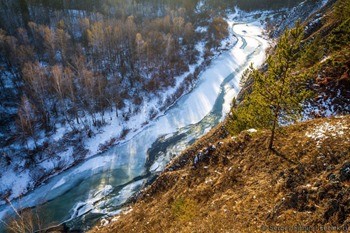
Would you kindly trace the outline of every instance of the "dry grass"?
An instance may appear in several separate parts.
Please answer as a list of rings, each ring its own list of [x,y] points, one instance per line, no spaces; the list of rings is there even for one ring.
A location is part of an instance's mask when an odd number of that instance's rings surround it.
[[[349,181],[339,179],[340,171],[345,162],[350,160],[350,116],[340,118],[320,119],[284,128],[278,135],[276,142],[277,155],[266,150],[268,141],[269,132],[263,131],[251,135],[243,132],[237,138],[233,139],[225,133],[223,128],[219,126],[177,158],[155,182],[141,194],[138,200],[132,206],[132,211],[120,215],[117,221],[113,222],[106,227],[96,227],[90,232],[261,232],[261,226],[294,226],[298,224],[305,226],[327,225],[344,226],[350,226],[350,194]],[[192,165],[193,156],[200,150],[210,144],[217,145],[217,149],[211,154],[210,160],[204,161],[195,169]],[[328,132],[324,131],[326,136],[321,141],[309,136],[327,122],[330,125],[339,125],[343,127],[342,131],[336,127]]]

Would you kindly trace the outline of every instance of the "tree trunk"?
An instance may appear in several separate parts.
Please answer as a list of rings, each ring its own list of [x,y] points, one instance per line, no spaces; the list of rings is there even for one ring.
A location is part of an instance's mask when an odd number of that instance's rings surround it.
[[[276,124],[276,120],[275,118],[273,125],[271,135],[269,144],[269,148],[267,149],[272,150],[273,148],[273,143],[275,135]]]
[[[30,16],[27,2],[25,1],[27,0],[20,0],[20,8],[23,24],[23,26],[28,30],[26,31],[30,31],[30,29],[28,25],[28,23],[30,20]]]
[[[275,133],[278,119],[279,111],[280,111],[279,108],[280,110],[279,106],[276,110],[274,118],[273,125],[271,131],[272,131],[271,134],[269,145],[268,149],[271,150],[273,149],[273,144],[275,136]]]

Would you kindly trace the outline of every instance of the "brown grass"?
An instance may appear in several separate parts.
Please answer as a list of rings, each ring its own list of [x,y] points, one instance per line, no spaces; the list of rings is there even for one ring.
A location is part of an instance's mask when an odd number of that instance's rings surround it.
[[[298,224],[305,226],[350,226],[350,194],[349,181],[339,181],[339,172],[344,163],[350,160],[350,130],[344,130],[342,134],[329,133],[328,137],[320,143],[312,138],[305,136],[307,132],[312,132],[326,122],[332,125],[341,124],[350,129],[350,116],[341,118],[321,119],[310,121],[282,129],[276,140],[276,153],[271,153],[266,150],[268,141],[269,132],[263,130],[251,135],[246,132],[241,133],[237,138],[233,139],[225,133],[222,125],[216,128],[177,158],[155,182],[140,195],[136,203],[132,205],[132,211],[119,216],[118,220],[102,228],[96,227],[90,232],[262,232],[262,226],[294,226]],[[211,143],[218,146],[213,153],[210,160],[202,162],[195,170],[192,165],[193,156],[200,150]]]

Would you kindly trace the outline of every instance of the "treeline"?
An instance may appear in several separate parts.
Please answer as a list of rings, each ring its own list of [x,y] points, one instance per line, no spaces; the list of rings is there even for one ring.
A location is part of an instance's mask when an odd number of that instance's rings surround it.
[[[151,19],[163,17],[171,11],[175,11],[181,8],[187,9],[187,17],[193,17],[194,9],[198,1],[199,0],[179,0],[173,1],[167,0],[163,1],[153,0],[138,1],[116,0],[103,0],[99,1],[85,0],[51,0],[47,1],[39,0],[0,0],[0,27],[11,33],[17,28],[21,27],[25,28],[30,21],[40,24],[49,24],[59,13],[62,17],[66,17],[72,14],[101,14],[105,17],[112,18],[124,19],[129,16],[132,15],[139,19]]]
[[[100,13],[107,17],[116,18],[125,18],[130,15],[143,18],[152,18],[163,17],[167,14],[166,12],[183,8],[187,10],[187,16],[193,19],[199,15],[194,14],[198,5],[201,5],[207,12],[212,13],[218,11],[225,11],[228,9],[232,9],[236,6],[246,11],[257,10],[262,10],[275,9],[283,7],[292,7],[302,2],[302,0],[290,0],[286,1],[280,0],[194,0],[142,0],[103,0],[99,1],[89,0],[0,0],[0,27],[10,32],[19,27],[26,27],[27,23],[31,21],[39,23],[49,22],[52,17],[57,11],[61,11],[67,14],[70,11],[84,11],[87,13]]]
[[[114,111],[117,116],[128,120],[130,116],[139,112],[139,106],[146,100],[154,97],[170,87],[174,86],[176,82],[176,77],[188,71],[190,65],[197,61],[198,52],[195,47],[196,42],[204,39],[207,43],[208,50],[218,47],[222,39],[228,35],[227,23],[221,18],[217,17],[210,21],[207,35],[195,32],[193,23],[189,21],[189,14],[185,8],[180,8],[176,10],[167,11],[165,16],[152,19],[131,16],[118,18],[107,17],[97,13],[75,12],[59,20],[57,17],[52,17],[49,24],[39,24],[31,21],[24,27],[19,27],[12,34],[0,29],[0,61],[2,68],[0,75],[0,95],[3,107],[16,103],[17,107],[17,127],[23,139],[30,137],[35,138],[36,133],[43,129],[47,131],[53,130],[57,122],[70,125],[74,129],[77,124],[86,124],[85,119],[90,119],[95,126],[104,123],[103,115],[107,111]],[[159,107],[166,106],[182,94],[183,88],[172,96],[159,103]],[[193,76],[189,76],[186,80],[188,84],[192,82]],[[102,122],[97,121],[97,115],[102,115]],[[154,109],[150,116],[151,119],[158,110]],[[13,118],[10,113],[8,119]]]

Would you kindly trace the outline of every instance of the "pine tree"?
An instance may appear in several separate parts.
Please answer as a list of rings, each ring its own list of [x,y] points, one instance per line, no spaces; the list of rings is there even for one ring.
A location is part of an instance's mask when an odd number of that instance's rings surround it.
[[[237,109],[233,111],[234,129],[239,131],[250,127],[263,128],[271,128],[271,135],[269,145],[269,149],[273,149],[273,144],[275,137],[276,130],[280,123],[286,123],[297,119],[300,115],[302,108],[301,102],[311,93],[306,88],[307,77],[299,74],[295,72],[296,62],[299,58],[299,52],[301,43],[303,36],[303,29],[298,23],[296,28],[288,30],[281,36],[274,54],[269,57],[267,61],[268,68],[266,72],[255,70],[250,71],[251,77],[254,81],[251,92]]]

